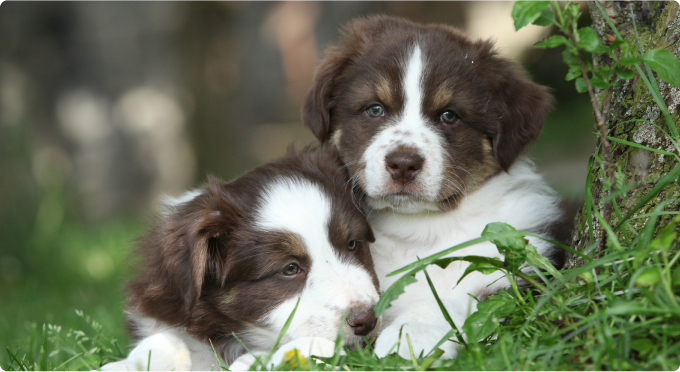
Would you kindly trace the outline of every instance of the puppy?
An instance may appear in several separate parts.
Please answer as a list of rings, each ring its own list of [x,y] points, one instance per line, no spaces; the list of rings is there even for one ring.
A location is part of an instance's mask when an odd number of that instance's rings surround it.
[[[155,227],[141,241],[139,252],[141,259],[138,275],[128,285],[127,311],[131,334],[141,341],[126,360],[106,365],[107,370],[146,370],[148,359],[152,370],[218,370],[219,366],[211,347],[232,369],[248,369],[254,360],[234,335],[255,355],[265,355],[273,346],[284,324],[299,301],[295,315],[272,362],[278,365],[287,351],[296,348],[304,355],[332,356],[338,331],[343,331],[345,344],[352,345],[376,334],[379,322],[371,309],[379,299],[378,283],[368,245],[375,240],[366,219],[353,203],[350,184],[334,152],[307,149],[262,166],[229,183],[211,177],[203,187],[169,202]],[[345,322],[341,323],[345,311],[348,315]]]
[[[338,149],[375,233],[376,242],[370,246],[382,290],[387,289],[399,276],[385,277],[389,273],[414,261],[479,236],[487,223],[502,221],[520,229],[547,236],[560,221],[559,201],[522,152],[539,134],[552,100],[546,89],[530,81],[519,66],[497,55],[490,41],[472,41],[455,29],[439,25],[420,25],[401,19],[380,16],[356,20],[347,26],[339,42],[329,48],[316,73],[313,86],[302,109],[303,121],[321,142],[330,143]],[[409,359],[409,350],[404,336],[409,333],[415,354],[428,353],[450,329],[421,271],[417,283],[409,286],[384,314],[384,328],[375,345],[376,354],[382,357],[392,350]],[[428,270],[438,293],[459,330],[469,314],[476,310],[476,302],[469,294],[482,299],[510,285],[500,272],[486,276],[476,271],[456,286],[468,263],[457,262],[444,269],[432,265]],[[474,255],[503,258],[492,243],[482,243],[454,252],[455,256]],[[558,262],[560,253],[557,248],[541,240],[529,238],[542,254]],[[449,358],[457,357],[457,343],[447,342],[441,346]]]

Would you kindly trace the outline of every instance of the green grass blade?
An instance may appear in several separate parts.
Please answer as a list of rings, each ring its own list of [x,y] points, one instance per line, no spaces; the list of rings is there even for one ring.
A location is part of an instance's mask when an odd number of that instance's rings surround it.
[[[654,152],[665,155],[672,156],[676,158],[679,158],[677,154],[670,152],[649,147],[636,143],[620,139],[614,137],[608,136],[607,138],[611,141],[612,141],[624,144],[629,146],[638,148]]]
[[[616,232],[624,223],[628,219],[643,206],[653,198],[664,188],[668,185],[674,182],[680,175],[680,164],[677,164],[676,166],[657,182],[650,192],[645,195],[629,212],[624,218],[614,229]]]
[[[427,280],[429,286],[442,313],[445,319],[449,324],[453,330],[455,330],[456,337],[461,345],[467,345],[462,337],[462,336],[460,331],[455,324],[450,315],[443,304],[432,282],[427,270],[423,270]]]
[[[296,304],[292,312],[286,321],[274,344],[270,350],[263,363],[263,367],[267,370],[267,366],[278,346],[284,334],[285,334],[289,327],[295,314],[298,307],[300,300],[299,296]],[[255,363],[250,369],[255,366]]]

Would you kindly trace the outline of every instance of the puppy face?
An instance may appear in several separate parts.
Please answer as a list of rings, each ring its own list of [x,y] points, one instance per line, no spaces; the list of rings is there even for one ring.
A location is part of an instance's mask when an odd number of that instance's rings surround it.
[[[365,195],[365,202],[373,209],[392,208],[397,211],[410,213],[428,210],[446,210],[454,208],[459,199],[476,188],[490,176],[502,169],[507,170],[524,148],[537,137],[542,127],[543,119],[550,106],[550,98],[545,88],[530,82],[518,67],[496,55],[489,41],[472,42],[454,29],[442,26],[421,26],[404,20],[387,17],[374,17],[349,24],[340,42],[329,49],[317,72],[314,86],[303,108],[303,120],[321,141],[330,141],[338,148],[355,184]]]
[[[171,325],[180,326],[199,338],[223,345],[225,339],[234,344],[232,331],[253,350],[269,350],[299,300],[297,311],[283,341],[311,336],[334,340],[340,328],[344,331],[346,342],[351,345],[377,333],[378,326],[371,309],[379,299],[378,284],[368,246],[375,239],[366,220],[353,204],[351,191],[337,157],[330,152],[315,151],[289,155],[285,159],[261,167],[229,183],[212,178],[205,186],[172,206],[153,232],[145,238],[141,246],[144,264],[139,277],[129,285],[131,313],[139,313]],[[343,324],[342,319],[346,311],[350,317]],[[226,355],[228,361],[236,355]]]

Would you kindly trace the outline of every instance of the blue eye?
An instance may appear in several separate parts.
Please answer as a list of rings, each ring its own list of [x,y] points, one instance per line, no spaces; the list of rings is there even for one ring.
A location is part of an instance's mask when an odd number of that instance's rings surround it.
[[[369,116],[374,117],[382,117],[385,115],[384,108],[380,105],[373,105],[366,110]]]
[[[301,271],[299,266],[297,264],[293,263],[292,263],[288,265],[282,270],[282,274],[288,276],[296,275],[297,274]]]
[[[458,119],[457,115],[451,111],[447,110],[441,115],[440,120],[445,123],[447,124],[451,124],[455,123]]]

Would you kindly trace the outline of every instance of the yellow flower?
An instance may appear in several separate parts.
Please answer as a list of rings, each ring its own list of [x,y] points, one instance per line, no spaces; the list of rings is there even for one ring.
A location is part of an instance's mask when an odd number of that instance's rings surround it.
[[[290,369],[309,369],[310,367],[306,358],[302,356],[298,349],[292,349],[284,354],[284,359],[283,357],[282,365],[286,365],[290,367]]]

